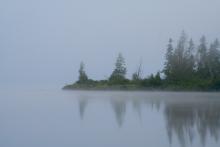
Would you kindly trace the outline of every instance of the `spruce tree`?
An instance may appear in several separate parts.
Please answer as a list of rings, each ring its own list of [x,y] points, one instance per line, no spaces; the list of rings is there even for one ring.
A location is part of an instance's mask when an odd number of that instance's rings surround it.
[[[219,47],[220,49],[220,44],[217,38],[210,46],[210,48],[208,54],[208,59],[209,73],[212,79],[214,78],[214,79],[220,76],[220,52]]]
[[[180,37],[178,43],[177,41],[177,45],[174,51],[172,60],[171,65],[172,63],[172,80],[175,82],[185,81],[187,77],[186,75],[187,69],[186,60],[187,60],[185,55],[186,49],[187,37],[184,31],[183,31]]]
[[[208,58],[207,45],[205,36],[202,36],[200,40],[200,43],[198,47],[197,56],[197,74],[198,74],[200,78],[206,79],[209,78],[210,74],[209,76],[210,71],[209,73],[208,62]]]
[[[125,60],[121,53],[119,53],[119,54],[116,61],[115,66],[115,68],[110,77],[109,80],[110,81],[113,83],[115,83],[119,84],[125,80],[126,79],[125,75],[126,77],[126,71]]]
[[[193,77],[195,70],[195,62],[194,51],[195,47],[194,43],[192,39],[190,39],[188,47],[185,53],[186,70],[186,74],[188,78],[186,79],[189,80]]]
[[[78,83],[83,84],[87,82],[88,81],[88,77],[85,71],[85,66],[83,62],[80,63],[79,74],[79,78]]]
[[[170,37],[169,42],[167,46],[167,49],[165,58],[166,58],[164,70],[163,70],[167,80],[171,80],[172,78],[172,65],[173,67],[172,63],[173,55],[173,49],[174,51],[172,43],[173,41]]]

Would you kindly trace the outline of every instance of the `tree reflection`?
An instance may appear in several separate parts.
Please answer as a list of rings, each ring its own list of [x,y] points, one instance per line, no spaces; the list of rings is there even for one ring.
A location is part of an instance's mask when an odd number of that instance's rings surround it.
[[[79,99],[79,112],[81,120],[83,119],[86,107],[88,103],[88,100],[86,99]]]
[[[126,101],[123,99],[115,100],[114,98],[112,101],[111,99],[111,104],[113,109],[115,113],[116,119],[119,126],[120,128],[123,124],[126,111]]]
[[[85,112],[85,110],[88,104],[88,99],[89,101],[90,96],[86,94],[80,94],[79,96],[78,94],[78,99],[79,113],[80,119],[83,120]]]
[[[215,99],[193,99],[194,97],[186,99],[178,99],[178,95],[173,95],[170,99],[167,95],[163,100],[161,94],[157,97],[140,97],[142,96],[136,97],[133,95],[125,95],[118,93],[105,98],[101,97],[98,99],[103,102],[107,102],[114,113],[115,119],[119,127],[122,127],[125,121],[125,117],[127,109],[132,109],[138,117],[142,120],[141,117],[150,117],[151,113],[149,111],[157,110],[158,113],[164,112],[162,116],[165,118],[166,130],[167,134],[170,144],[172,144],[173,140],[177,138],[182,147],[190,145],[188,144],[192,144],[195,139],[200,141],[203,146],[206,144],[206,140],[210,138],[214,138],[217,142],[220,136],[220,101],[212,101]],[[78,99],[79,109],[79,115],[82,120],[84,118],[85,110],[89,103],[93,101],[89,100],[95,97],[87,96],[82,96]],[[101,109],[97,108],[97,110],[104,114],[105,109]],[[144,124],[147,125],[151,125],[156,128],[157,123],[153,124]],[[148,116],[143,114],[147,111]],[[147,119],[143,118],[143,122]],[[131,113],[127,115],[132,115]]]
[[[190,142],[192,142],[193,138],[193,128],[195,116],[193,107],[187,107],[180,104],[170,104],[165,107],[165,115],[167,122],[167,131],[170,143],[172,143],[172,138],[173,132],[176,134],[180,142],[183,146],[185,146],[185,142],[186,136],[189,138]],[[188,134],[188,137],[187,135],[184,134]]]
[[[135,112],[137,112],[137,114],[140,120],[142,119],[141,106],[142,102],[141,101],[134,98],[132,101],[132,105]]]
[[[193,137],[194,139],[195,134],[199,134],[201,142],[204,146],[208,134],[209,135],[215,138],[216,142],[218,140],[220,131],[220,104],[216,103],[203,103],[205,104],[188,103],[182,104],[184,103],[168,103],[170,104],[166,104],[164,113],[165,115],[167,128],[167,132],[170,143],[172,143],[172,139],[173,135],[176,135],[179,141],[182,146],[186,146],[187,140],[191,143],[193,142]]]
[[[202,143],[205,144],[206,137],[208,132],[210,133],[211,137],[214,137],[216,141],[218,141],[220,130],[220,104],[212,103],[211,105],[210,103],[208,107],[202,106],[201,107],[198,111],[197,113],[198,123],[198,132],[199,132]]]

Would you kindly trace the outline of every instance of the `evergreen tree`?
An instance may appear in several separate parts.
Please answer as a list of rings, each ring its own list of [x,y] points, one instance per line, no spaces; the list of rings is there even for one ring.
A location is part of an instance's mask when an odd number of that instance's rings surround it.
[[[123,81],[127,78],[125,77],[126,75],[126,69],[125,62],[124,58],[120,52],[119,54],[116,61],[115,66],[115,68],[111,75],[109,79],[111,82],[121,84],[119,83]]]
[[[147,82],[148,85],[146,86],[155,87],[163,85],[162,84],[162,80],[160,76],[160,72],[156,72],[158,73],[154,76],[153,74],[150,75],[148,79],[146,79],[148,83]]]
[[[82,84],[87,82],[88,81],[88,77],[85,71],[85,66],[83,62],[81,62],[80,65],[79,74],[79,78],[78,83]]]
[[[174,56],[173,59],[174,57],[173,65],[174,63],[173,70],[174,70],[173,73],[173,77],[175,81],[181,81],[185,80],[186,76],[185,74],[186,70],[186,64],[185,53],[187,38],[185,32],[183,31],[181,35],[177,44],[177,46],[174,52]]]
[[[155,84],[156,86],[160,86],[162,84],[162,80],[160,74],[160,72],[156,72],[158,73],[155,75]]]
[[[187,60],[185,55],[186,49],[187,37],[184,31],[183,31],[181,35],[177,44],[177,46],[174,51],[172,61],[171,63],[172,67],[172,80],[175,82],[183,81],[186,80],[187,76],[186,75],[187,69],[186,60]]]
[[[166,56],[165,56],[166,58],[164,70],[163,70],[167,80],[173,79],[172,78],[172,65],[173,67],[172,63],[173,55],[173,49],[174,51],[172,43],[173,41],[170,37],[169,42],[167,46]]]
[[[65,89],[78,88],[114,88],[113,85],[117,88],[135,88],[133,89],[142,88],[166,88],[166,86],[172,88],[194,89],[209,90],[220,90],[220,43],[217,39],[211,43],[208,50],[205,36],[201,37],[199,45],[195,46],[193,41],[191,38],[188,42],[186,34],[183,31],[174,49],[173,44],[172,39],[169,39],[166,52],[166,60],[164,66],[163,72],[165,75],[165,80],[162,79],[158,71],[156,75],[152,74],[148,77],[143,79],[141,76],[142,72],[142,61],[136,71],[132,76],[132,80],[126,79],[126,71],[125,60],[120,52],[117,58],[114,69],[108,80],[95,80],[89,79],[85,71],[85,66],[83,62],[81,62],[79,72],[79,78],[77,82],[71,85],[64,86]],[[197,52],[194,50],[197,49]]]
[[[194,43],[192,39],[190,39],[188,48],[185,53],[186,70],[186,76],[188,77],[187,80],[189,80],[193,77],[195,70],[195,58],[193,53],[195,48],[195,47]]]
[[[176,47],[177,48],[173,49],[172,42],[171,38],[169,41],[169,42],[166,55],[166,59],[164,71],[166,77],[166,81],[168,81],[169,83],[184,82],[189,81],[192,77],[194,73],[195,64],[193,52],[194,50],[194,44],[192,40],[192,38],[189,42],[189,44],[187,44],[187,36],[183,30]]]
[[[210,71],[209,73],[208,62],[208,60],[207,45],[205,36],[202,36],[200,40],[200,43],[198,47],[197,58],[197,72],[200,77],[204,79],[207,79],[209,76]]]
[[[220,44],[217,38],[210,46],[209,52],[208,55],[208,59],[209,73],[212,79],[214,79],[220,76],[220,49],[219,51]]]

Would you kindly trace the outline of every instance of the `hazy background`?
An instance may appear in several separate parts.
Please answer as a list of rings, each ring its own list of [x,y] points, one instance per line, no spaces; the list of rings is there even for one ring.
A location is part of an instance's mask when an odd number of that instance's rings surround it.
[[[69,0],[6,0],[0,2],[0,88],[40,86],[61,87],[66,83],[70,83],[78,79],[78,69],[80,61],[84,61],[86,65],[86,70],[90,78],[101,79],[108,77],[113,70],[116,56],[120,51],[126,59],[128,71],[128,77],[134,72],[141,58],[143,61],[144,75],[148,75],[162,69],[164,60],[164,55],[169,37],[177,38],[183,29],[184,31],[197,42],[200,36],[204,34],[210,40],[220,36],[220,21],[219,17],[220,11],[220,0],[83,0],[79,1]]]

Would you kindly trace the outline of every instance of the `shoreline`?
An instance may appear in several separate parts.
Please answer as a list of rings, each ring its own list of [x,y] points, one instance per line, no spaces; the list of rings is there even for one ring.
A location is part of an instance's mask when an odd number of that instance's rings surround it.
[[[126,85],[123,87],[112,86],[106,87],[69,87],[74,85],[67,85],[63,87],[62,86],[62,90],[75,91],[127,91],[134,92],[138,91],[143,92],[176,92],[220,92],[220,90],[215,89],[211,89],[191,88],[172,87],[159,87],[161,88],[155,87],[126,87]]]

